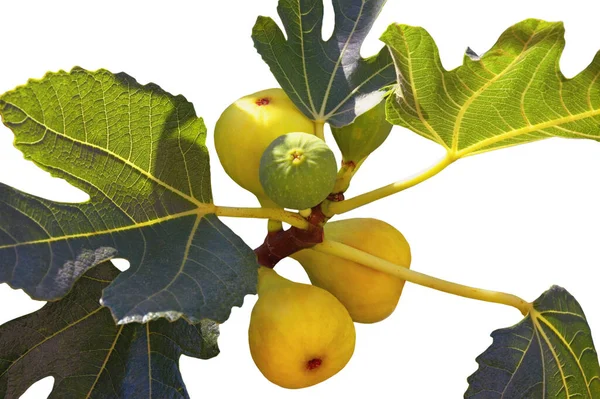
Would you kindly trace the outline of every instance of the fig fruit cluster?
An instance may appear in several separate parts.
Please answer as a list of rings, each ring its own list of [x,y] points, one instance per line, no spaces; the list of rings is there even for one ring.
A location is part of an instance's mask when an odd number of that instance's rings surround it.
[[[249,329],[249,345],[252,358],[263,375],[273,383],[286,388],[303,388],[322,382],[343,369],[353,355],[355,344],[355,323],[375,323],[388,317],[396,308],[404,286],[404,280],[348,260],[311,249],[304,249],[292,255],[303,267],[311,280],[311,285],[294,282],[279,276],[273,269],[261,266],[258,272],[258,300],[253,308]],[[337,166],[334,154],[324,141],[315,135],[315,124],[300,112],[281,89],[270,89],[241,98],[227,108],[217,123],[215,131],[215,147],[224,169],[235,182],[255,194],[262,206],[288,208],[302,210],[314,207],[327,198],[334,187],[337,176]],[[410,267],[411,257],[409,244],[401,233],[390,225],[380,220],[358,218],[325,223],[324,238],[342,243],[405,267]],[[391,128],[384,118],[385,109],[382,103],[357,119],[353,124],[332,131],[343,155],[343,161],[358,165],[385,140]]]

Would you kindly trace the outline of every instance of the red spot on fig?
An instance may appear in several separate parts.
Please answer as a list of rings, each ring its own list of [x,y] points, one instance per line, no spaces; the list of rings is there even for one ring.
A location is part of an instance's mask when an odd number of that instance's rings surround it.
[[[260,106],[264,106],[269,104],[270,103],[270,99],[268,98],[261,98],[256,101],[256,105]]]
[[[315,358],[307,362],[307,369],[309,370],[313,370],[321,366],[322,362],[322,360],[318,358]]]

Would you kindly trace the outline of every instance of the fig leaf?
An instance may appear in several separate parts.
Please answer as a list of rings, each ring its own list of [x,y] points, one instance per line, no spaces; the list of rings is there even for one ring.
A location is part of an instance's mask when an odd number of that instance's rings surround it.
[[[4,122],[15,134],[15,146],[40,167],[88,193],[90,201],[72,204],[58,203],[29,195],[0,183],[0,281],[22,289],[35,299],[56,300],[67,294],[77,279],[92,267],[117,255],[128,260],[131,266],[104,290],[102,300],[119,323],[142,322],[162,317],[174,320],[181,316],[194,323],[206,318],[221,322],[227,319],[233,305],[240,306],[246,294],[255,293],[258,267],[253,251],[211,213],[212,204],[208,152],[205,144],[206,130],[202,119],[197,117],[192,104],[181,96],[173,96],[153,84],[142,86],[129,76],[100,70],[93,73],[77,67],[70,72],[48,73],[42,80],[34,80],[0,96],[0,113]]]
[[[477,358],[479,369],[468,378],[469,387],[464,397],[471,399],[514,398],[567,398],[578,397],[591,399],[600,397],[600,368],[590,329],[583,311],[577,301],[563,288],[554,286],[535,301],[529,315],[514,327],[498,330],[492,333],[493,343],[486,351]]]
[[[102,291],[120,272],[109,262],[104,262],[86,273],[76,284],[71,292],[60,301],[48,303],[40,310],[0,326],[0,398],[17,398],[25,392],[30,385],[47,376],[54,376],[54,386],[49,398],[157,398],[172,399],[189,398],[177,363],[182,354],[208,360],[219,353],[216,341],[219,335],[218,324],[205,320],[196,325],[191,325],[182,320],[171,323],[163,319],[144,324],[115,325],[109,310],[98,304]]]
[[[332,36],[325,42],[322,37],[323,0],[279,0],[278,11],[287,35],[287,40],[277,24],[269,17],[259,17],[253,29],[252,36],[256,48],[281,86],[300,110],[311,119],[321,122],[328,122],[333,126],[341,127],[350,123],[359,115],[379,103],[385,94],[381,89],[393,83],[396,78],[392,61],[388,51],[385,47],[375,56],[363,59],[360,54],[360,48],[382,8],[386,0],[334,0],[335,24]]]
[[[407,128],[445,147],[453,159],[553,137],[600,139],[600,53],[588,67],[572,79],[568,79],[560,72],[559,61],[565,45],[563,24],[528,19],[511,27],[502,34],[494,46],[482,56],[478,56],[470,49],[465,55],[463,65],[449,72],[443,68],[435,42],[423,28],[397,24],[391,25],[382,37],[392,54],[398,74],[398,85],[387,101],[387,117],[390,122]]]

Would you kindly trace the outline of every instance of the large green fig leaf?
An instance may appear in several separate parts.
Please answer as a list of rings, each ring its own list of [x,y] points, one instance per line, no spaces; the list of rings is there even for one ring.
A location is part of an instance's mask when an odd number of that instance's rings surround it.
[[[510,328],[498,330],[492,333],[493,343],[477,360],[480,368],[468,379],[469,387],[464,398],[475,399],[516,398],[571,398],[594,399],[600,397],[600,368],[590,329],[583,311],[577,301],[565,289],[554,286],[535,301],[529,315],[520,323]]]
[[[221,322],[227,319],[232,306],[242,304],[244,295],[255,292],[257,264],[252,250],[213,215],[208,154],[205,144],[206,130],[202,120],[196,116],[193,105],[180,96],[172,96],[155,85],[142,86],[131,77],[102,70],[91,72],[76,68],[69,72],[48,73],[42,80],[33,80],[0,97],[0,112],[4,123],[15,133],[15,145],[26,157],[55,176],[62,178],[91,195],[88,202],[76,204],[57,203],[23,193],[5,185],[0,186],[0,281],[22,289],[36,299],[53,300],[63,297],[86,270],[107,259],[117,256],[128,259],[131,267],[104,290],[102,300],[119,322],[146,321],[162,316],[174,320],[182,316],[194,323],[206,318]]]
[[[219,333],[217,323],[206,320],[196,325],[191,325],[182,320],[171,323],[163,319],[144,324],[115,325],[109,310],[98,304],[103,289],[120,273],[108,261],[87,272],[77,283],[69,294],[60,301],[49,303],[36,312],[17,319],[0,326],[0,397],[7,399],[17,399],[32,383],[51,375],[55,380],[50,398],[63,399],[96,398],[100,399],[115,398],[189,398],[177,364],[182,354],[198,358],[207,359],[218,355],[217,338]]]
[[[282,31],[270,17],[259,17],[253,29],[252,37],[256,48],[284,90],[302,112],[315,121],[328,122],[335,126],[347,125],[363,112],[368,110],[380,102],[384,94],[379,89],[394,82],[396,78],[391,58],[387,49],[383,48],[378,55],[364,59],[360,56],[360,48],[386,0],[334,0],[335,24],[332,36],[326,41],[322,40],[323,0],[279,0],[278,11],[287,35],[287,40]]]
[[[440,61],[438,50],[431,36],[423,28],[392,24],[382,37],[392,53],[399,79],[396,96],[391,96],[387,105],[388,119],[444,146],[453,159],[496,149],[553,137],[599,139],[600,135],[600,54],[596,57],[589,67],[572,79],[566,79],[559,69],[559,60],[565,44],[563,24],[530,19],[514,25],[503,33],[495,45],[480,58],[468,50],[463,65],[451,71],[446,71]]]

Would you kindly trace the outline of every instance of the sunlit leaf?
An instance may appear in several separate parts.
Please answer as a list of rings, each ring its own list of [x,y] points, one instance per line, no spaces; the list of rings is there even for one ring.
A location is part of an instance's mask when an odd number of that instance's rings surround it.
[[[44,377],[52,376],[55,380],[50,399],[89,398],[164,398],[189,398],[179,370],[179,358],[182,354],[198,358],[207,359],[217,355],[218,326],[214,322],[204,321],[196,325],[191,325],[182,320],[172,323],[163,319],[144,324],[115,325],[109,310],[100,306],[99,301],[102,291],[120,272],[107,261],[88,271],[77,283],[69,294],[60,301],[49,303],[38,311],[0,326],[0,397],[7,399],[18,398],[31,385]]]
[[[387,49],[383,48],[378,55],[364,59],[360,56],[360,48],[386,0],[334,0],[335,24],[332,36],[326,42],[322,38],[323,12],[323,0],[279,0],[278,9],[287,37],[270,17],[259,17],[254,27],[252,36],[255,46],[281,86],[300,110],[313,120],[330,123],[335,126],[347,125],[363,112],[380,102],[383,97],[381,88],[394,82],[396,78],[391,58]]]
[[[431,36],[422,28],[395,24],[390,26],[382,37],[392,53],[399,78],[396,96],[391,96],[387,105],[388,119],[444,146],[453,158],[457,158],[551,137],[586,138],[597,140],[600,136],[600,55],[596,57],[589,67],[572,79],[566,79],[559,69],[559,60],[565,44],[563,24],[530,19],[514,25],[503,33],[495,45],[480,57],[470,50],[465,56],[463,65],[451,71],[446,71],[441,64],[438,50]]]
[[[257,264],[252,250],[213,215],[212,210],[208,152],[204,144],[206,132],[202,119],[196,116],[193,106],[181,96],[172,96],[153,84],[143,86],[127,75],[100,70],[92,73],[76,67],[72,72],[49,73],[42,80],[33,80],[0,97],[0,112],[4,123],[15,133],[15,145],[26,157],[55,176],[62,178],[91,195],[88,202],[77,204],[62,204],[34,197],[0,183],[0,281],[22,289],[36,299],[53,300],[66,295],[75,281],[91,267],[116,255],[129,260],[131,267],[104,290],[102,300],[120,322],[140,321],[163,317],[173,320],[181,316],[195,322],[205,318],[221,321],[226,320],[233,305],[241,305],[244,295],[255,292]]]
[[[479,368],[468,380],[470,384],[464,398],[474,399],[517,398],[571,398],[594,399],[600,397],[600,368],[590,329],[583,311],[577,301],[565,289],[555,286],[535,301],[529,315],[521,322],[513,327],[495,331],[492,335],[493,343],[477,360]]]

